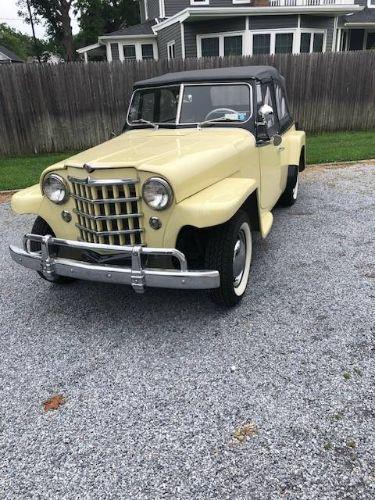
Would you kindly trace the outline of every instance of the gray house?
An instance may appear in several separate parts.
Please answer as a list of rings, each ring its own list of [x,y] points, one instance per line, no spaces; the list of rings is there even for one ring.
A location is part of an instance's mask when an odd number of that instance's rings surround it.
[[[25,62],[19,58],[15,53],[5,47],[0,45],[0,64],[22,63]]]
[[[93,56],[101,56],[109,61],[140,60],[166,58],[170,59],[177,58],[284,53],[301,53],[352,50],[363,50],[375,48],[375,0],[139,0],[142,23],[99,36],[98,43],[78,50],[83,55],[86,62]]]

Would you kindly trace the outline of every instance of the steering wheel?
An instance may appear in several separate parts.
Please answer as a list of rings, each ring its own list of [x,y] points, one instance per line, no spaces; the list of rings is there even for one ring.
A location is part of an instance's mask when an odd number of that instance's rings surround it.
[[[238,112],[232,109],[228,108],[217,108],[212,110],[205,116],[205,117],[204,121],[209,120],[211,116],[212,115],[216,113],[225,113],[238,114]]]

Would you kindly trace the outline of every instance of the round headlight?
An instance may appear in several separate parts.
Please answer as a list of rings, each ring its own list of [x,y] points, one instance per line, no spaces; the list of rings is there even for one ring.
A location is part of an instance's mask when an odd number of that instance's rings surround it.
[[[48,174],[44,177],[42,186],[43,188],[43,192],[47,197],[48,199],[57,204],[64,203],[67,199],[69,195],[68,189],[63,178],[56,174]]]
[[[167,181],[163,179],[159,178],[150,178],[144,183],[143,188],[143,198],[149,207],[155,210],[162,210],[168,208],[172,202],[173,198],[173,193],[171,188]]]

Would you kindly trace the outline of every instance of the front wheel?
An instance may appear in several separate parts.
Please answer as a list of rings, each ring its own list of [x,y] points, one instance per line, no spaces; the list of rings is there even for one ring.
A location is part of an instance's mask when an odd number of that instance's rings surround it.
[[[208,269],[218,270],[220,274],[220,287],[210,291],[212,299],[220,305],[224,305],[228,307],[234,306],[239,303],[245,293],[249,278],[250,269],[252,254],[252,241],[250,224],[248,216],[244,211],[240,210],[229,221],[222,225],[213,228],[209,236],[207,245],[205,262]]]

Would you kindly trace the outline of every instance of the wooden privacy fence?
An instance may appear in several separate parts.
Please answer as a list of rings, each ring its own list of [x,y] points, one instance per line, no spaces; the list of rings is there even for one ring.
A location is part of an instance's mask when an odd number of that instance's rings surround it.
[[[99,143],[109,138],[111,131],[119,131],[124,124],[133,82],[171,71],[255,64],[269,64],[277,67],[286,78],[290,106],[294,117],[306,131],[313,132],[343,130],[375,129],[375,51],[336,53],[240,57],[132,62],[124,63],[119,62],[79,63],[52,65],[25,64],[0,66],[0,155],[25,154],[32,152],[55,152],[69,150],[80,150]]]

